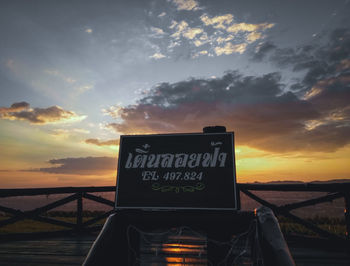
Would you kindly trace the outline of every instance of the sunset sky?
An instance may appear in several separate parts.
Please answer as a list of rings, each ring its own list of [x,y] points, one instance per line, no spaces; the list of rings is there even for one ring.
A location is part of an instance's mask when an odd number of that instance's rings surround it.
[[[200,132],[205,125],[223,125],[230,131],[235,131],[238,182],[261,182],[281,180],[311,181],[350,178],[350,0],[334,0],[283,1],[277,0],[234,0],[199,1],[192,0],[116,1],[1,0],[0,7],[0,188],[115,185],[119,136],[125,134]]]

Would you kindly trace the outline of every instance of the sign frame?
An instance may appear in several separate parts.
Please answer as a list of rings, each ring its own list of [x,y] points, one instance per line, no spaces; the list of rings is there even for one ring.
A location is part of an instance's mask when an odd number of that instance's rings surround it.
[[[116,183],[115,206],[115,210],[131,209],[148,210],[226,210],[235,211],[239,210],[239,196],[237,187],[236,170],[235,145],[234,132],[233,131],[229,132],[224,132],[202,133],[203,132],[195,133],[182,133],[160,134],[154,134],[132,135],[120,135],[120,142],[118,160],[118,165]],[[119,191],[120,170],[121,162],[121,158],[123,138],[144,137],[182,136],[189,136],[187,135],[193,136],[200,135],[198,136],[207,135],[223,135],[226,134],[231,134],[231,138],[232,148],[231,146],[232,153],[232,157],[233,163],[232,161],[233,178],[232,183],[233,181],[233,189],[232,193],[233,193],[234,202],[233,203],[234,207],[230,208],[225,207],[221,208],[220,207],[216,208],[210,207],[174,207],[152,206],[118,206],[119,200],[118,201]]]

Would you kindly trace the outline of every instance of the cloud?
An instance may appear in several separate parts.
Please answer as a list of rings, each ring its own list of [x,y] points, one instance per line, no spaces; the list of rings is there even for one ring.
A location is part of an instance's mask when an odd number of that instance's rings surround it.
[[[45,70],[44,72],[47,74],[57,77],[61,79],[67,83],[71,84],[76,83],[76,80],[74,78],[66,76],[64,74],[57,70]]]
[[[173,21],[171,26],[170,27],[171,29],[176,28],[176,32],[171,35],[171,37],[176,38],[180,38],[183,34],[188,28],[188,23],[186,21],[182,21],[179,23],[178,23],[175,21]]]
[[[46,75],[47,74],[52,77],[57,78],[52,82],[56,83],[60,83],[62,85],[59,85],[70,89],[70,96],[75,98],[76,97],[94,88],[93,84],[88,84],[80,82],[76,79],[58,70],[52,69],[47,69],[43,71]],[[63,83],[59,82],[63,81]]]
[[[203,33],[203,29],[199,28],[191,28],[186,21],[181,21],[178,23],[174,21],[170,27],[171,29],[176,28],[176,31],[170,36],[176,39],[178,39],[182,36],[183,37],[191,40],[195,38],[198,35],[202,33]]]
[[[193,0],[173,0],[172,2],[177,6],[177,10],[184,10],[188,11],[195,10],[193,11],[198,10],[200,9],[197,1]]]
[[[247,45],[246,43],[236,44],[235,45],[231,43],[225,43],[227,44],[223,47],[218,47],[220,46],[214,48],[216,55],[218,55],[219,56],[223,54],[228,55],[234,53],[239,53],[241,54],[245,52]]]
[[[213,125],[225,125],[228,130],[236,131],[237,145],[244,145],[263,150],[275,152],[310,151],[332,152],[350,143],[350,128],[349,121],[350,113],[348,89],[344,88],[346,79],[344,78],[343,83],[323,83],[322,91],[308,98],[301,98],[292,92],[285,92],[285,88],[278,73],[273,73],[261,76],[245,76],[236,71],[226,73],[222,78],[206,79],[192,79],[172,84],[164,83],[155,87],[135,105],[124,107],[119,110],[119,118],[121,122],[111,123],[107,126],[122,134],[190,132],[200,132],[204,126]],[[339,110],[336,114],[329,111]],[[310,123],[315,123],[313,128]]]
[[[85,143],[90,144],[96,145],[99,146],[112,146],[119,145],[119,139],[115,139],[111,140],[102,141],[98,139],[87,139],[86,138]]]
[[[350,53],[350,29],[336,29],[328,35],[329,40],[326,44],[322,46],[314,44],[301,46],[296,48],[280,48],[271,42],[261,43],[257,46],[253,58],[257,60],[267,60],[277,65],[277,66],[286,68],[290,67],[295,71],[307,71],[303,81],[304,84],[308,86],[312,85],[319,80],[332,75],[336,75],[339,72],[349,71],[350,67],[349,61]]]
[[[169,28],[172,29],[174,29],[175,27],[176,31],[170,36],[175,39],[180,39],[178,38],[183,37],[190,40],[194,39],[196,36],[202,33],[204,33],[204,35],[202,35],[202,40],[207,38],[206,35],[206,33],[200,28],[193,28],[189,27],[187,22],[183,20],[178,23],[175,21],[174,20]]]
[[[287,139],[283,136],[277,136],[273,138],[266,138],[263,142],[258,140],[255,144],[254,141],[252,144],[257,146],[262,149],[271,150],[269,142],[271,142],[279,148],[274,150],[281,152],[296,151],[326,152],[335,152],[336,150],[349,144],[350,142],[349,134],[350,134],[350,126],[342,126],[338,123],[332,123],[334,124],[321,125],[311,130],[307,130],[300,132],[295,132],[292,134],[288,135],[289,139]]]
[[[175,28],[178,24],[178,22],[174,20],[172,20],[171,25],[168,27],[171,29]],[[187,23],[186,22],[186,24],[187,24]]]
[[[117,159],[113,157],[81,157],[77,158],[71,158],[53,159],[48,162],[52,165],[52,167],[35,169],[27,170],[23,171],[28,171],[43,172],[57,174],[66,174],[89,175],[96,175],[108,173],[117,169]]]
[[[233,35],[229,35],[225,37],[223,37],[219,36],[216,40],[217,43],[219,44],[227,42],[233,39],[234,37]]]
[[[153,27],[150,28],[153,34],[153,37],[160,37],[164,35],[165,33],[161,28]]]
[[[202,41],[197,39],[198,40],[194,40],[194,42],[193,42],[196,47],[198,47],[203,45],[207,42]]]
[[[19,112],[23,110],[29,109],[30,106],[29,103],[25,102],[17,102],[19,103],[14,103],[8,108],[4,107],[0,107],[0,118],[2,114],[5,114],[13,112]]]
[[[92,89],[94,87],[91,85],[81,85],[83,86],[74,87],[74,90],[75,88],[77,94],[79,95],[86,92],[87,91]]]
[[[318,106],[323,112],[327,112],[335,110],[346,109],[350,107],[350,101],[349,103],[350,95],[350,73],[343,73],[338,76],[322,79],[315,84],[309,91],[306,91],[304,98]]]
[[[78,115],[74,112],[65,110],[58,106],[53,106],[46,108],[30,108],[29,104],[25,102],[13,103],[10,108],[2,107],[0,109],[0,119],[17,120],[22,120],[30,122],[32,124],[42,124],[55,123],[70,122],[81,121],[87,117],[84,115]]]
[[[13,59],[9,59],[5,62],[7,63],[5,64],[7,68],[8,68],[13,71],[15,70],[15,63]]]
[[[67,138],[73,135],[80,134],[89,134],[90,132],[90,131],[85,129],[79,128],[75,128],[71,129],[53,129],[51,133],[50,134],[55,137],[63,138]]]
[[[160,59],[167,57],[165,55],[159,52],[156,52],[158,53],[155,53],[151,56],[149,57],[157,60]]]
[[[199,34],[203,33],[203,29],[199,28],[188,28],[183,34],[184,37],[191,40],[193,39]]]
[[[340,71],[350,69],[350,59],[343,59],[345,60],[341,60],[337,68],[337,71]]]
[[[274,64],[281,68],[288,68],[298,73],[301,77],[291,87],[301,98],[311,103],[318,108],[319,112],[322,113],[322,118],[314,121],[307,122],[309,128],[328,125],[332,124],[335,127],[349,128],[350,118],[349,113],[350,105],[349,101],[350,97],[350,66],[349,62],[350,54],[350,29],[337,29],[329,34],[329,41],[322,45],[306,45],[296,48],[279,48],[275,45],[271,43],[266,43],[259,46],[253,56],[253,60],[268,60]]]
[[[268,29],[272,28],[276,24],[270,23],[253,24],[247,23],[235,23],[225,28],[227,32],[232,34],[228,36],[227,35],[226,40],[220,36],[218,41],[217,42],[219,43],[223,41],[229,41],[235,37],[240,37],[238,38],[244,39],[246,45],[257,41],[264,38],[264,36],[262,33]]]
[[[258,24],[240,23],[236,23],[226,29],[227,31],[232,33],[247,32],[255,32],[259,30],[260,31],[264,31],[264,30],[272,28],[274,25],[273,23],[264,23]]]
[[[207,55],[208,53],[209,52],[205,50],[201,50],[203,51],[200,51],[193,56],[194,58],[198,57],[202,55]]]
[[[204,12],[199,18],[189,20],[185,19],[178,21],[172,20],[167,30],[168,32],[170,28],[169,36],[163,29],[153,27],[153,36],[157,38],[163,38],[162,42],[158,42],[157,46],[162,44],[162,49],[158,48],[150,58],[159,59],[159,56],[164,55],[164,46],[167,46],[166,54],[169,58],[173,56],[178,57],[197,58],[200,54],[200,50],[204,50],[208,51],[207,56],[229,55],[235,53],[244,53],[247,49],[249,45],[265,38],[265,31],[272,28],[276,24],[267,22],[263,23],[255,24],[243,22],[239,23],[235,22],[233,14],[227,14],[215,16],[211,16]],[[173,49],[177,46],[181,46],[177,49]],[[164,44],[168,41],[168,45]],[[198,48],[204,46],[204,48]]]
[[[110,106],[110,107],[106,109],[102,109],[102,113],[105,115],[108,115],[114,118],[118,118],[119,117],[119,113],[122,108],[120,104],[115,104],[117,105]]]
[[[255,61],[262,61],[263,58],[268,54],[276,49],[276,47],[273,43],[269,42],[262,42],[258,44],[255,49],[254,54],[252,58]]]
[[[90,132],[91,131],[81,128],[75,128],[70,131],[72,131],[76,133],[83,134],[89,134]]]
[[[200,18],[205,25],[208,26],[210,25],[217,29],[226,29],[227,25],[231,24],[234,18],[232,14],[228,14],[219,16],[217,16],[210,18],[207,14],[203,14]]]
[[[251,43],[256,41],[262,38],[262,34],[259,32],[251,32],[251,33],[247,35],[246,39],[248,43]]]

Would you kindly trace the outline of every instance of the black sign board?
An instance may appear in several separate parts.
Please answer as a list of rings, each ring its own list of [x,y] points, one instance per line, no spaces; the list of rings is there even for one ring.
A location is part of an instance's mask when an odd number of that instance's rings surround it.
[[[223,133],[204,133],[182,134],[150,135],[121,135],[118,168],[116,203],[116,208],[169,209],[237,209],[234,146],[234,135],[232,131]]]

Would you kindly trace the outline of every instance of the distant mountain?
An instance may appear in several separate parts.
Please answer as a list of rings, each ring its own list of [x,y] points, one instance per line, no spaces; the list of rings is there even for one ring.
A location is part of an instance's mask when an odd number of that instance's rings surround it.
[[[348,179],[336,179],[324,181],[317,181],[319,180],[309,182],[297,181],[288,180],[282,181],[281,180],[265,182],[260,182],[256,181],[251,183],[254,184],[307,184],[305,183],[320,184],[337,183],[350,183],[350,178]]]
[[[332,179],[334,180],[322,181],[313,181],[309,183],[315,183],[319,184],[326,183],[350,183],[350,179]]]
[[[266,182],[266,184],[302,184],[306,182],[298,181],[286,180],[288,181],[274,181]]]

